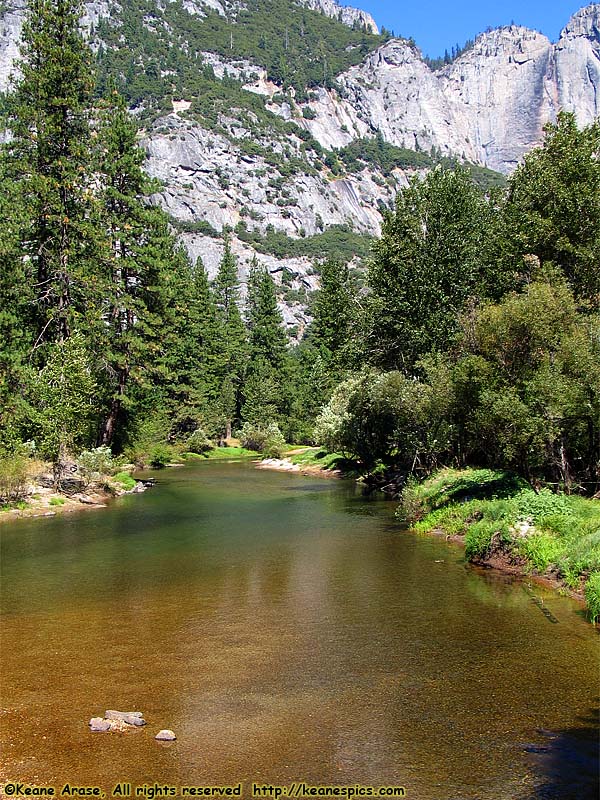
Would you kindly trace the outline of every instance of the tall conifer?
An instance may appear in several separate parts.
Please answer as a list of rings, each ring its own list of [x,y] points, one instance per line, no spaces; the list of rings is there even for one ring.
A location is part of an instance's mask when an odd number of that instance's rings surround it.
[[[94,236],[89,217],[89,107],[94,81],[91,65],[91,52],[83,39],[79,26],[83,4],[77,0],[31,0],[28,18],[24,24],[19,67],[20,74],[9,102],[8,126],[13,136],[6,147],[7,170],[27,201],[28,216],[22,235],[23,251],[30,257],[35,288],[36,343],[63,341],[78,318],[85,315],[89,291]]]

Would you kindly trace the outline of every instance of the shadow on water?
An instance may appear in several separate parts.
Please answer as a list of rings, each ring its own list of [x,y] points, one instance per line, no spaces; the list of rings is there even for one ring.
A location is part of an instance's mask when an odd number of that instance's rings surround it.
[[[599,709],[595,708],[587,717],[578,717],[582,726],[559,731],[538,730],[540,742],[526,745],[524,749],[528,754],[531,767],[539,776],[539,785],[532,791],[518,800],[596,800],[600,795],[600,740]]]

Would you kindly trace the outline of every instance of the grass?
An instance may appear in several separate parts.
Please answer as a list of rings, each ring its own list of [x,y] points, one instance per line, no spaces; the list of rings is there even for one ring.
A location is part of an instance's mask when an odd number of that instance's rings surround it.
[[[318,466],[325,470],[340,470],[346,473],[351,472],[355,465],[341,454],[327,452],[322,448],[315,447],[307,448],[304,452],[294,454],[287,456],[292,463],[302,466]]]
[[[411,523],[416,531],[425,533],[437,529],[452,535],[464,535],[466,557],[471,560],[485,558],[499,550],[515,563],[521,564],[525,572],[557,574],[568,588],[579,589],[583,587],[591,618],[600,618],[600,501],[554,493],[546,489],[536,492],[517,476],[506,472],[470,469],[459,471],[446,468],[422,483],[411,482],[405,488],[397,515]]]
[[[130,491],[136,486],[136,482],[128,472],[119,472],[111,478],[112,482],[117,483],[126,491]]]
[[[260,456],[258,452],[239,446],[226,446],[224,447],[219,447],[209,451],[202,457],[214,460],[229,458],[235,458],[245,456]]]
[[[66,501],[65,500],[64,498],[56,497],[52,497],[49,501],[49,505],[52,506],[60,506],[64,505]]]

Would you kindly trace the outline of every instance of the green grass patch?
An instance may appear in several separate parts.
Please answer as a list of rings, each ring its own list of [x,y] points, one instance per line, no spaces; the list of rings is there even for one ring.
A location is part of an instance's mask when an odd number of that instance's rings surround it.
[[[346,472],[351,471],[356,465],[340,454],[334,453],[329,453],[325,450],[321,448],[309,448],[305,452],[287,456],[292,463],[302,466],[317,466],[327,470],[340,470]]]
[[[224,447],[218,447],[207,452],[203,457],[214,460],[228,458],[234,458],[246,456],[260,456],[258,452],[239,446],[226,446]]]
[[[128,472],[120,472],[112,477],[112,481],[119,484],[125,491],[130,491],[136,486],[136,482]]]
[[[64,505],[66,501],[65,500],[64,498],[56,497],[52,497],[49,502],[50,507],[51,506],[60,506]]]
[[[585,587],[585,595],[591,620],[594,624],[600,617],[600,572],[595,572],[590,575]]]

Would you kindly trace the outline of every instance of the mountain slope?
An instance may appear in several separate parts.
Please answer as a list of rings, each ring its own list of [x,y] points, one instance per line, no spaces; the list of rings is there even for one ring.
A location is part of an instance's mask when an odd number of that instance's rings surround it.
[[[155,0],[97,0],[86,4],[85,24],[98,55],[99,89],[114,79],[145,127],[148,172],[164,183],[156,198],[170,213],[192,257],[202,256],[210,272],[215,270],[223,248],[218,235],[225,224],[236,230],[233,245],[243,274],[256,249],[278,279],[289,325],[302,324],[306,295],[317,283],[311,264],[316,255],[332,252],[347,257],[366,253],[367,236],[380,233],[380,211],[416,171],[430,168],[442,157],[457,158],[509,174],[525,152],[541,140],[543,123],[554,119],[561,108],[574,111],[583,125],[600,114],[600,4],[587,6],[572,17],[555,45],[538,33],[514,25],[479,35],[472,48],[441,70],[432,72],[413,42],[379,35],[373,19],[363,11],[338,6],[331,0]],[[5,0],[0,9],[0,88],[6,89],[16,56],[26,0]],[[480,179],[494,179],[480,170]]]

